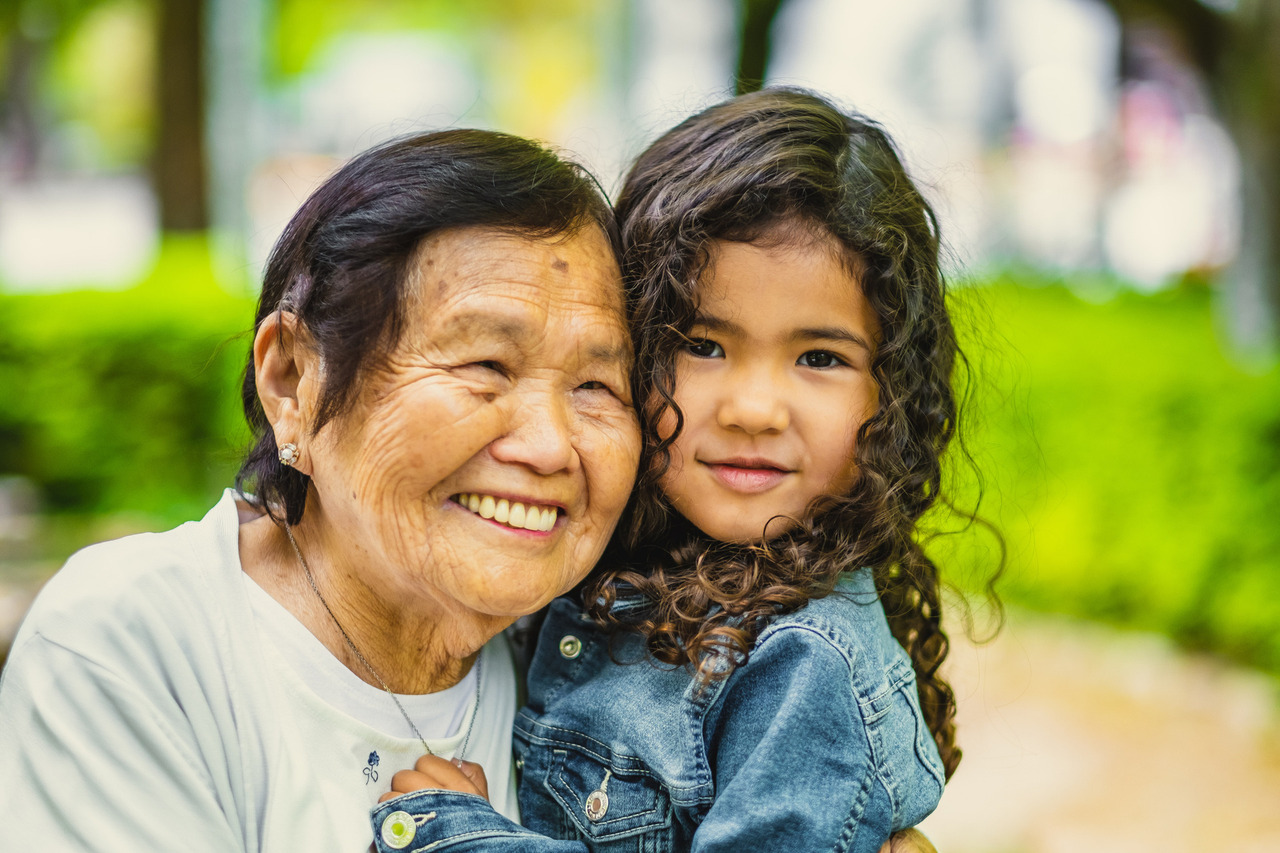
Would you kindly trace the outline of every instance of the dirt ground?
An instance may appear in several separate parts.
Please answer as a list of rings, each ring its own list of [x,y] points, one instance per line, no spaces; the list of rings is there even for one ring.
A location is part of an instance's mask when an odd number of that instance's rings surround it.
[[[997,641],[980,647],[958,642],[951,672],[959,701],[959,734],[965,756],[938,809],[922,827],[942,853],[1027,853],[1179,851],[1280,852],[1280,683],[1208,658],[1181,654],[1162,638],[1116,631],[1082,623],[1014,613]]]

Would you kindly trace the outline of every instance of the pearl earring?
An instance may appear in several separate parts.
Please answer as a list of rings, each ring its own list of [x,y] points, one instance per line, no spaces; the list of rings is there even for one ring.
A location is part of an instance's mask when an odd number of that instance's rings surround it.
[[[299,454],[297,446],[292,443],[285,443],[279,448],[278,455],[279,460],[284,466],[291,467],[299,460]]]

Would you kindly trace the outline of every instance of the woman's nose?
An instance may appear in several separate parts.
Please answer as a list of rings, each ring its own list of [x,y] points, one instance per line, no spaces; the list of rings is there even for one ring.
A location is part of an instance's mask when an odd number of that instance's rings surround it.
[[[722,385],[717,412],[717,421],[722,428],[740,430],[752,435],[785,431],[790,423],[790,408],[774,377],[769,376],[767,371],[742,371]]]
[[[568,402],[555,393],[524,394],[512,402],[514,406],[509,431],[490,444],[490,453],[498,461],[524,465],[539,474],[548,475],[563,470],[571,470],[576,463],[577,453],[572,441],[570,425],[571,419]]]

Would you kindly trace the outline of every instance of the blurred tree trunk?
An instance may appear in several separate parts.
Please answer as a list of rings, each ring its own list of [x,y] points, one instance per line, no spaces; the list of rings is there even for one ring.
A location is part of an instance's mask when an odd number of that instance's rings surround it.
[[[38,165],[41,143],[36,113],[35,80],[41,45],[15,23],[9,30],[5,52],[6,60],[5,78],[6,84],[3,103],[4,136],[9,150],[4,167],[16,180],[23,181],[32,178]]]
[[[1280,5],[1273,0],[1240,0],[1235,11],[1219,11],[1198,0],[1104,0],[1116,13],[1123,29],[1146,24],[1160,26],[1179,40],[1208,83],[1212,99],[1239,152],[1242,177],[1242,242],[1238,258],[1227,275],[1230,316],[1226,318],[1237,344],[1247,349],[1273,346],[1280,323]]]
[[[161,228],[166,231],[205,230],[209,224],[205,146],[206,88],[204,78],[204,35],[206,11],[205,0],[161,0],[158,4],[157,133],[153,164],[154,182],[160,210]]]
[[[1236,19],[1232,20],[1219,74],[1210,78],[1214,96],[1240,155],[1242,186],[1242,239],[1239,256],[1229,275],[1233,291],[1233,327],[1246,345],[1275,340],[1280,326],[1280,10],[1273,0],[1258,0],[1251,4],[1245,0]]]
[[[739,0],[739,11],[741,22],[738,57],[735,79],[735,95],[759,90],[763,86],[771,53],[771,27],[786,0]]]

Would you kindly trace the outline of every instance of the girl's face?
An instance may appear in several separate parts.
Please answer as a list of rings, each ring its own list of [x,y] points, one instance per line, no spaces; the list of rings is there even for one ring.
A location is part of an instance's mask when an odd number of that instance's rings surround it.
[[[711,262],[700,283],[698,318],[690,333],[691,342],[677,355],[675,399],[686,421],[672,448],[671,464],[660,485],[675,508],[707,535],[722,541],[745,542],[777,537],[791,527],[814,497],[847,493],[857,477],[853,452],[858,428],[877,410],[878,389],[869,368],[879,329],[875,314],[840,255],[842,248],[832,236],[798,233],[757,244],[717,241],[711,247]],[[675,414],[668,411],[658,425],[664,438],[675,430]]]

